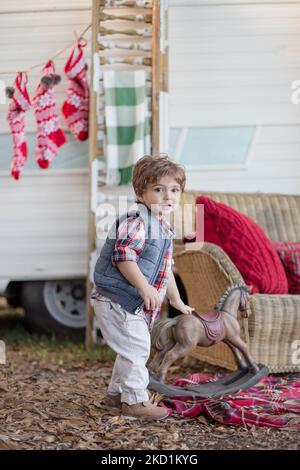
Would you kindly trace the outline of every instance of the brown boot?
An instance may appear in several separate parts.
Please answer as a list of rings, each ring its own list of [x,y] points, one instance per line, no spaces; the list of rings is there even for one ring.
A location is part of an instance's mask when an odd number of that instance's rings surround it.
[[[120,409],[121,407],[121,394],[113,395],[107,394],[104,401],[106,406],[107,406],[111,408],[115,408]]]
[[[111,408],[121,409],[121,394],[113,395],[107,393],[107,394],[104,400],[105,405]],[[149,397],[150,399],[151,394],[148,390],[147,391]]]
[[[158,420],[163,420],[169,415],[166,409],[153,404],[149,401],[144,401],[144,402],[131,405],[125,404],[127,403],[122,403],[122,412],[123,416],[132,419]]]

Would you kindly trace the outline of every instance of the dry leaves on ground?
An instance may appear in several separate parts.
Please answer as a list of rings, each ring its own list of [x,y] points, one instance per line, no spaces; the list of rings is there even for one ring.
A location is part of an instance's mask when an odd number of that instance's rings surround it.
[[[299,440],[299,433],[262,428],[239,429],[211,423],[207,418],[200,416],[194,419],[185,419],[173,414],[166,421],[158,423],[126,420],[118,411],[107,408],[103,402],[112,367],[112,362],[100,363],[85,361],[75,363],[69,359],[61,365],[53,356],[41,361],[31,360],[23,349],[16,348],[8,351],[8,364],[1,367],[0,414],[0,449],[96,449],[101,450],[114,449],[127,450],[132,449],[155,450],[240,449],[297,449]],[[172,372],[173,376],[185,375],[186,368],[173,367]],[[159,401],[161,397],[157,395],[152,397],[153,401]],[[209,368],[204,371],[213,372]]]

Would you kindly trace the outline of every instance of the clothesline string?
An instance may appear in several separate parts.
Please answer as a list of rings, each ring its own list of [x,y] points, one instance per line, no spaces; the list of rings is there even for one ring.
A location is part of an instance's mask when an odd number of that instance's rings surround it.
[[[76,41],[72,41],[72,43],[70,43],[63,48],[57,51],[51,59],[48,60],[53,60],[61,54],[66,50],[75,45],[87,32],[90,28],[91,28],[92,24],[89,24],[78,37],[76,33],[75,34],[77,37]],[[29,71],[42,66],[46,63],[44,62],[37,64],[30,67],[26,70],[5,71],[0,71],[0,75],[11,75],[16,74],[20,72],[25,72],[25,73],[29,72]]]

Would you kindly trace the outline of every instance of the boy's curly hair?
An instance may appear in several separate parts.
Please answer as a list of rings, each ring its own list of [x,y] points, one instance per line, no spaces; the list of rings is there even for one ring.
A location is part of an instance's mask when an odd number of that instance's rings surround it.
[[[183,193],[186,181],[185,168],[173,161],[165,154],[160,154],[157,156],[153,156],[146,155],[138,160],[133,169],[132,182],[134,190],[136,195],[141,195],[145,191],[148,184],[156,184],[159,179],[164,176],[173,176],[176,181],[180,186]]]

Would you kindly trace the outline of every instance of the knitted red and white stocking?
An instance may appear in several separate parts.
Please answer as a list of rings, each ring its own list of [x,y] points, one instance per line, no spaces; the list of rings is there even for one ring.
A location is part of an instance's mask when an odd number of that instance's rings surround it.
[[[54,87],[60,80],[60,76],[55,74],[55,69],[54,64],[50,59],[43,69],[41,80],[36,90],[33,100],[33,104],[37,125],[37,146],[35,154],[38,165],[43,169],[48,168],[54,158],[57,154],[58,148],[66,142],[66,138],[60,127],[56,101],[54,95]]]
[[[16,78],[13,87],[7,87],[6,90],[7,96],[12,100],[8,109],[7,119],[11,130],[13,143],[13,155],[11,165],[11,173],[12,177],[18,180],[27,159],[28,153],[28,148],[24,131],[25,127],[25,112],[31,107],[30,98],[27,89],[28,78],[26,73],[20,72]]]
[[[88,138],[88,120],[89,98],[89,87],[86,73],[87,67],[84,57],[82,48],[86,46],[86,42],[81,40],[77,44],[73,50],[65,66],[64,70],[69,80],[67,91],[67,98],[63,105],[62,110],[67,122],[68,127],[72,135],[79,140],[83,141]]]

